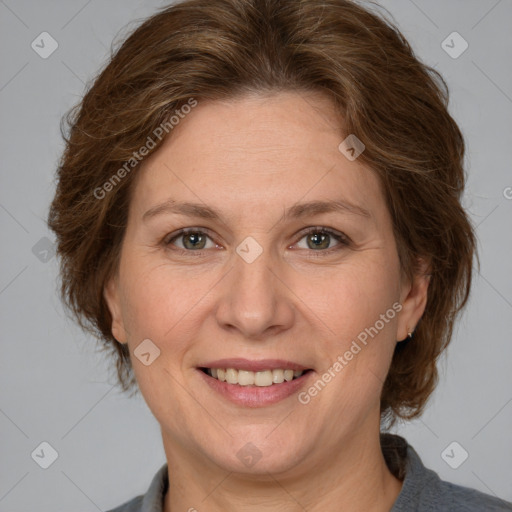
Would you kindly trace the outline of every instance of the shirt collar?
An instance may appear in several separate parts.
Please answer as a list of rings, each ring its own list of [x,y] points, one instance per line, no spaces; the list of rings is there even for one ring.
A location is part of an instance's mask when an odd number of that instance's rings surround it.
[[[163,512],[164,497],[168,489],[168,467],[166,462],[158,471],[152,480],[147,492],[144,496],[141,505],[140,512]]]

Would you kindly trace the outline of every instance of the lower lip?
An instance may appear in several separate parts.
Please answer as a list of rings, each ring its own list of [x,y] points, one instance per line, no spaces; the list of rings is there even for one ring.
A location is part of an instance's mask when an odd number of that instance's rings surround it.
[[[238,405],[255,408],[273,404],[285,399],[297,392],[303,387],[313,371],[309,371],[298,378],[278,384],[263,387],[255,386],[242,386],[221,381],[206,374],[201,369],[197,370],[206,383],[214,390],[230,401]]]

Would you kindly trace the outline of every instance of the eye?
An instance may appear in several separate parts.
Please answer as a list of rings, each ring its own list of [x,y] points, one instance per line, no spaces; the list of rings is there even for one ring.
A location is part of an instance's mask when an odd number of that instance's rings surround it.
[[[305,249],[311,252],[327,254],[342,249],[350,244],[350,240],[346,235],[328,228],[322,227],[310,227],[301,233],[301,237],[297,243],[299,249]],[[189,254],[193,253],[197,256],[203,255],[203,250],[221,247],[214,242],[212,238],[204,228],[185,228],[170,235],[163,240],[164,245],[182,254]],[[306,246],[300,246],[301,241],[306,239]]]
[[[301,249],[308,249],[319,252],[330,252],[333,250],[337,250],[349,245],[349,239],[343,234],[327,228],[319,227],[311,227],[306,230],[300,240],[306,239],[306,247],[298,247]],[[332,245],[333,240],[337,242],[333,247]]]
[[[184,229],[168,238],[164,241],[165,245],[176,245],[178,249],[184,252],[199,251],[216,247],[217,246],[212,240],[208,234],[201,230],[196,228],[190,228],[188,229]],[[175,241],[181,241],[181,245],[175,243]],[[210,239],[210,245],[207,245]]]

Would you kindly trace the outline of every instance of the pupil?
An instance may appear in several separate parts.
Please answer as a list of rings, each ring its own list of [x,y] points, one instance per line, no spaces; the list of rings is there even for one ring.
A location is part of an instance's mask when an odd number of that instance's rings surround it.
[[[192,242],[191,247],[187,247],[190,248],[198,248],[197,242],[201,242],[202,236],[196,233],[191,233],[193,234],[187,234],[185,238],[186,242],[187,240],[191,240]],[[187,243],[184,244],[187,246]],[[202,247],[203,246],[199,247],[202,248]]]
[[[310,235],[313,240],[314,247],[316,248],[320,247],[325,247],[326,244],[324,242],[329,239],[328,238],[329,235],[321,233],[317,233],[317,234]],[[321,244],[323,243],[323,246]]]

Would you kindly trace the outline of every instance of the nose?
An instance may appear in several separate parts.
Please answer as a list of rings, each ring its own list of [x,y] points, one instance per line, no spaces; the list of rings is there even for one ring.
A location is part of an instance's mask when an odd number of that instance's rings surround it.
[[[278,261],[269,251],[263,250],[261,255],[251,262],[245,260],[237,254],[234,257],[234,266],[223,281],[222,292],[216,312],[216,318],[218,323],[224,330],[237,331],[239,336],[249,340],[264,340],[270,336],[274,337],[290,328],[293,324],[296,310],[293,304],[293,293],[287,285],[285,267],[283,263]]]

